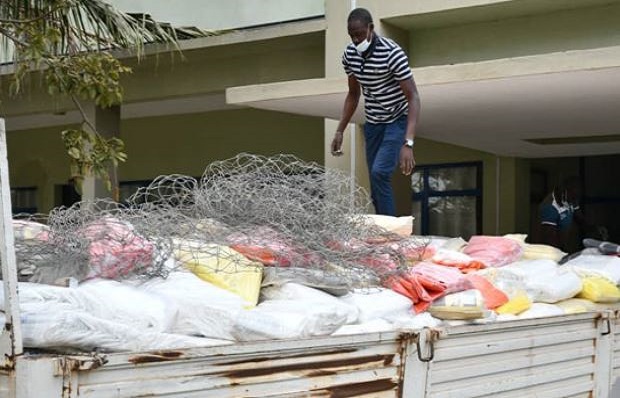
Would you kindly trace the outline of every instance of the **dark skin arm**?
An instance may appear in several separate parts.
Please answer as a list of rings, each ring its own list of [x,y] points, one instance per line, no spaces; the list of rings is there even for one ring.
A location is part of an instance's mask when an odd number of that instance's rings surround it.
[[[341,118],[335,135],[331,145],[331,149],[332,155],[337,156],[342,155],[341,149],[343,138],[343,132],[350,121],[358,105],[361,92],[359,83],[353,75],[349,75],[348,78],[348,92],[345,100]]]
[[[350,121],[357,107],[361,93],[360,86],[357,80],[354,76],[348,76],[348,82],[349,90],[346,96],[341,119],[331,145],[331,151],[333,155],[338,156],[342,154],[341,149],[343,138],[343,132]],[[416,127],[420,109],[420,101],[418,91],[412,78],[398,82],[408,102],[408,115],[405,139],[414,139]],[[415,162],[412,148],[402,146],[400,154],[400,168],[403,174],[408,175],[412,173],[415,166]]]
[[[417,89],[413,79],[409,79],[398,82],[408,102],[408,115],[405,139],[415,139],[415,132],[420,110],[420,101]],[[413,149],[405,146],[401,147],[400,160],[400,168],[403,174],[408,175],[412,173],[415,166],[415,160],[413,154]]]

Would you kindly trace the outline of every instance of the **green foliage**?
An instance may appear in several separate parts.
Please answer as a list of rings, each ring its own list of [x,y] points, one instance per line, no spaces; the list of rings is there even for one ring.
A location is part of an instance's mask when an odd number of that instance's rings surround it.
[[[120,104],[123,98],[121,78],[132,71],[112,55],[111,51],[119,49],[129,49],[141,56],[145,42],[163,42],[177,46],[174,30],[166,29],[151,20],[138,20],[117,10],[103,0],[0,0],[0,54],[9,54],[14,67],[10,90],[14,96],[23,91],[23,83],[33,71],[41,71],[47,91],[51,96],[65,96],[71,98],[82,115],[86,129],[62,131],[62,137],[69,157],[72,177],[79,182],[89,175],[102,179],[108,188],[112,189],[109,170],[127,159],[123,143],[119,138],[106,139],[101,136],[82,108],[80,101],[87,101],[104,108]]]
[[[77,182],[76,186],[80,187],[85,175],[92,175],[102,180],[106,186],[108,190],[112,190],[112,186],[107,166],[110,161],[114,167],[117,167],[119,162],[124,162],[127,157],[124,151],[124,144],[119,138],[112,138],[107,140],[98,134],[93,134],[82,129],[71,129],[62,132],[62,137],[68,154],[71,159],[71,177]]]
[[[46,59],[47,69],[44,70],[45,80],[50,95],[73,95],[81,99],[92,101],[98,106],[105,108],[120,104],[123,97],[123,91],[119,81],[122,74],[130,73],[131,69],[122,65],[117,59],[106,52],[97,53],[81,54],[70,56],[57,57]]]

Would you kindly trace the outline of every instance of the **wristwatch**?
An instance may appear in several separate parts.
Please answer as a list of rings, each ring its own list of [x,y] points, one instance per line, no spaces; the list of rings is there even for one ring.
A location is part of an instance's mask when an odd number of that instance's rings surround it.
[[[404,145],[405,146],[411,148],[413,148],[414,144],[414,140],[412,139],[406,139]]]

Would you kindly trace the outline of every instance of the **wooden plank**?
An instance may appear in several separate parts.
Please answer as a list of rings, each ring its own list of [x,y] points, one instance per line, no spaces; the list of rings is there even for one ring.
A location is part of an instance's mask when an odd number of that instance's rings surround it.
[[[349,367],[355,364],[359,366],[400,366],[401,361],[397,345],[386,346],[366,347],[351,351],[345,350],[331,354],[315,355],[310,347],[305,355],[297,355],[289,356],[285,353],[274,353],[257,358],[246,358],[237,356],[223,357],[208,357],[203,360],[196,360],[137,364],[132,368],[124,367],[102,367],[93,371],[80,372],[80,385],[101,384],[135,380],[145,381],[150,379],[165,378],[169,379],[199,375],[205,377],[233,374],[250,373],[257,370],[265,371],[270,370],[277,371],[287,369],[306,369],[308,373],[328,367],[333,370],[342,367]]]
[[[582,376],[567,380],[563,380],[546,384],[523,388],[516,390],[503,392],[499,392],[489,395],[483,395],[476,398],[523,398],[527,397],[546,398],[567,398],[568,396],[575,397],[586,397],[590,398],[594,387],[591,376]]]
[[[0,118],[0,257],[3,280],[6,324],[0,336],[0,357],[6,367],[14,367],[13,362],[16,356],[23,353],[23,347],[17,287],[17,269],[14,242],[14,234],[12,222],[12,213],[7,149],[5,124],[4,119]]]
[[[8,373],[4,372],[0,372],[0,398],[9,398],[9,386],[10,382]]]
[[[560,324],[541,324],[537,326],[526,329],[520,328],[515,328],[506,330],[484,331],[475,332],[465,335],[449,335],[441,339],[442,347],[465,346],[482,341],[491,341],[499,337],[504,340],[513,340],[521,338],[525,336],[531,336],[556,334],[572,332],[580,332],[587,331],[594,332],[597,328],[595,322],[581,322],[583,323]]]
[[[188,378],[166,379],[157,379],[151,380],[146,383],[132,383],[126,382],[87,386],[79,389],[79,398],[124,398],[148,396],[153,397],[161,396],[170,397],[200,397],[204,398],[213,397],[223,398],[228,397],[262,397],[277,394],[287,394],[307,392],[315,390],[322,391],[328,391],[340,387],[350,385],[367,385],[368,389],[376,388],[380,391],[397,391],[399,383],[399,373],[397,368],[387,367],[360,371],[329,373],[322,374],[317,370],[317,376],[300,375],[293,372],[286,372],[276,375],[271,379],[265,379],[254,384],[237,384],[237,379],[229,377],[205,377],[197,376]]]
[[[453,383],[444,383],[437,385],[432,385],[432,397],[441,398],[452,398],[475,397],[482,395],[491,395],[499,392],[515,390],[530,387],[543,385],[547,383],[564,380],[568,380],[576,377],[593,375],[594,367],[590,359],[580,359],[579,360],[567,361],[561,364],[555,364],[528,368],[515,371],[504,374],[496,374],[489,376],[484,376],[471,379],[469,381],[459,380]]]
[[[511,339],[503,336],[497,336],[493,339],[485,340],[489,336],[479,335],[476,339],[472,339],[468,345],[463,345],[459,344],[446,347],[441,340],[436,343],[435,354],[436,361],[442,361],[460,358],[482,356],[494,353],[545,346],[556,345],[561,343],[577,341],[594,340],[597,333],[595,329],[590,330],[585,330],[554,334],[536,334],[530,335],[523,333],[520,337]]]
[[[450,362],[433,363],[431,374],[431,384],[437,384],[461,379],[468,380],[480,375],[493,375],[538,366],[564,362],[564,361],[585,358],[594,359],[594,349],[590,341],[588,346],[581,346],[568,344],[548,347],[537,349],[505,352],[497,354],[482,356],[465,360],[454,360]],[[449,364],[449,366],[442,366],[442,364]]]
[[[377,344],[388,341],[395,342],[399,341],[405,333],[390,332],[386,333],[372,333],[355,335],[314,337],[305,339],[285,340],[273,340],[250,342],[238,342],[227,345],[199,348],[184,349],[171,351],[178,354],[175,359],[182,360],[194,358],[202,358],[210,356],[253,355],[259,357],[264,354],[282,351],[304,353],[311,347],[315,353],[321,350],[329,350],[335,347],[343,348],[364,345]],[[105,355],[108,366],[123,365],[132,366],[132,359],[143,354],[147,355],[150,353],[118,353]]]
[[[565,324],[575,324],[582,325],[587,324],[586,320],[592,320],[592,324],[600,316],[598,312],[591,312],[579,314],[563,315],[551,317],[527,319],[522,319],[511,321],[469,325],[449,326],[445,328],[445,333],[450,336],[462,334],[468,334],[485,332],[488,333],[494,333],[502,331],[513,331],[521,329],[529,330],[542,327],[545,328],[555,325]]]

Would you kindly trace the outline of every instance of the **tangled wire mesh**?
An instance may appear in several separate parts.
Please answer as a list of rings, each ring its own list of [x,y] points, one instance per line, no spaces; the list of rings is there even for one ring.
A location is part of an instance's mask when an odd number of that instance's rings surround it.
[[[364,214],[370,205],[367,192],[342,172],[301,160],[291,155],[264,156],[240,154],[232,158],[210,164],[200,179],[181,175],[160,176],[148,186],[140,189],[123,205],[104,200],[93,203],[81,202],[67,208],[52,210],[40,231],[27,231],[32,225],[24,224],[16,235],[16,246],[20,267],[31,281],[48,283],[69,276],[82,280],[94,277],[104,277],[112,279],[164,277],[175,267],[183,267],[207,275],[257,271],[266,266],[274,270],[280,269],[290,277],[311,275],[319,282],[323,280],[350,289],[376,286],[395,274],[403,271],[423,256],[427,243],[418,238],[391,233],[371,222]]]
[[[137,276],[148,278],[167,275],[169,271],[164,262],[172,253],[171,239],[157,233],[157,223],[161,217],[155,212],[148,214],[140,210],[124,206],[110,200],[101,199],[94,202],[79,202],[67,208],[61,207],[54,209],[46,216],[36,215],[14,219],[15,245],[19,279],[40,283],[56,283],[65,278],[74,278],[80,281],[95,278],[104,278],[120,280]]]

